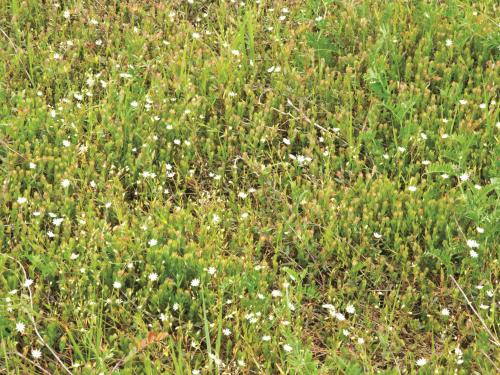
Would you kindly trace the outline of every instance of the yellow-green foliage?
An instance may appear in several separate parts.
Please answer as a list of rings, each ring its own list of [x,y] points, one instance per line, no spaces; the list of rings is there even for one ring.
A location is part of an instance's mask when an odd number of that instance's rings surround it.
[[[1,373],[148,374],[249,374],[498,373],[498,207],[500,24],[496,1],[268,0],[74,1],[0,0],[0,246],[0,369]]]

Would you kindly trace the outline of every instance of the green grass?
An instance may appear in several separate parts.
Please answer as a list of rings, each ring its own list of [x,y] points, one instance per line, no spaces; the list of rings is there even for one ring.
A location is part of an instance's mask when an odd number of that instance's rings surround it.
[[[493,374],[499,372],[498,280],[499,276],[499,134],[500,20],[496,1],[352,1],[330,0],[284,1],[122,1],[116,0],[51,2],[11,0],[0,2],[0,240],[0,373],[91,374],[337,374],[387,373]]]

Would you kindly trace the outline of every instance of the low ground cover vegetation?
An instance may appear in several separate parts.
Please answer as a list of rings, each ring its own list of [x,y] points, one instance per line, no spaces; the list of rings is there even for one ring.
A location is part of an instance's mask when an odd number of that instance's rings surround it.
[[[498,373],[498,202],[500,23],[496,1],[358,1],[354,0],[260,1],[60,1],[11,0],[0,2],[0,246],[0,373],[97,374],[119,373],[224,374]]]

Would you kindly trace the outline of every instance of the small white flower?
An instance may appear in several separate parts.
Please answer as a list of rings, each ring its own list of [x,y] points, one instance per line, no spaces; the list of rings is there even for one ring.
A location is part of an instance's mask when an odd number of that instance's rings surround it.
[[[17,322],[16,325],[16,330],[17,332],[22,334],[23,332],[24,334],[25,328],[25,324],[21,322]]]
[[[445,173],[441,175],[441,178],[446,179],[450,178],[449,177],[449,175]]]
[[[63,179],[61,182],[61,186],[64,188],[66,188],[70,186],[70,181],[67,179]]]
[[[357,343],[361,345],[365,343],[365,340],[361,337],[360,336],[357,340]]]
[[[470,250],[470,253],[469,253],[472,258],[476,258],[478,257],[478,253],[476,251],[472,250]]]
[[[70,14],[69,10],[65,10],[63,14],[63,17],[66,19],[70,18]]]
[[[174,303],[172,307],[173,310],[176,311],[179,309],[179,305],[178,303]]]
[[[411,192],[415,192],[417,189],[417,187],[412,185],[408,187],[408,190]]]
[[[426,365],[427,364],[427,360],[425,358],[421,358],[416,361],[417,366],[421,367]]]
[[[212,218],[212,222],[215,224],[219,223],[220,221],[220,216],[219,216],[216,214],[214,214]]]
[[[474,240],[470,239],[468,240],[467,241],[467,246],[472,249],[475,248],[479,248],[479,243]]]
[[[33,280],[31,279],[26,279],[24,283],[23,282],[23,286],[28,288],[29,287],[33,284]]]
[[[116,289],[120,289],[122,287],[122,283],[118,281],[116,281],[113,283],[113,287]]]
[[[292,351],[292,347],[290,345],[286,344],[285,345],[284,343],[283,348],[286,352],[290,352]]]
[[[287,145],[290,145],[291,143],[289,139],[285,138],[283,138],[283,143]]]
[[[72,253],[70,257],[71,260],[76,260],[79,256],[80,255],[76,253]]]
[[[215,267],[212,266],[208,268],[207,272],[211,275],[215,275],[215,274],[217,271]]]
[[[480,307],[478,308],[485,310],[489,309],[489,306],[487,305],[482,304],[478,306]]]
[[[198,287],[200,284],[200,280],[196,278],[191,281],[191,286],[194,287]]]
[[[356,311],[354,306],[352,305],[348,305],[346,308],[346,312],[350,314],[355,314]]]
[[[265,336],[262,336],[262,341],[263,341],[267,342],[271,340],[271,336],[267,335],[263,335]]]
[[[64,218],[54,218],[52,221],[53,225],[57,227],[61,225],[64,220]]]
[[[347,329],[343,329],[342,332],[344,336],[348,337],[350,334],[350,333]]]
[[[468,178],[470,177],[468,173],[462,173],[464,174],[460,175],[459,179],[464,182],[470,179]]]
[[[201,37],[201,35],[199,33],[195,32],[192,33],[192,38],[196,40],[200,39]]]
[[[148,276],[148,279],[151,281],[156,281],[158,278],[158,274],[153,272],[154,273],[150,273]]]
[[[448,308],[443,308],[441,311],[441,315],[445,316],[449,316],[450,314],[450,312]]]
[[[407,150],[403,147],[398,147],[397,150],[402,153],[406,151]]]
[[[450,136],[446,133],[445,133],[441,135],[441,138],[444,139],[450,138],[448,137]]]
[[[19,204],[23,204],[27,202],[27,198],[23,197],[18,197],[17,202]]]
[[[38,359],[41,358],[42,354],[40,350],[36,349],[32,349],[31,354],[34,359]]]
[[[484,228],[480,227],[476,227],[476,231],[481,234],[484,233]]]
[[[374,238],[378,239],[382,238],[382,235],[380,233],[376,232],[373,233]]]
[[[468,104],[468,101],[464,99],[460,99],[462,100],[459,100],[459,102],[461,105],[465,105]]]
[[[191,373],[193,374],[191,375],[197,375],[201,374],[200,370],[194,369],[193,369]]]
[[[62,144],[63,144],[64,147],[68,147],[71,146],[71,142],[67,140],[63,140]]]
[[[138,103],[137,101],[133,101],[129,104],[134,108],[137,108],[138,107]]]
[[[29,163],[29,168],[32,169],[36,169],[36,164],[32,162]]]
[[[232,50],[231,53],[235,56],[239,56],[241,54],[239,50]]]
[[[247,193],[243,192],[239,192],[238,195],[239,198],[245,199],[248,195]]]
[[[484,109],[488,106],[484,103],[481,103],[479,106],[480,109]]]
[[[222,333],[226,336],[230,336],[231,334],[231,330],[227,328],[223,329]]]
[[[281,297],[282,295],[281,291],[277,290],[273,290],[271,293],[272,297]]]
[[[451,39],[447,39],[446,41],[446,45],[447,47],[451,47],[453,45],[453,41]]]
[[[158,242],[156,239],[151,239],[148,241],[148,245],[151,247],[156,246]]]
[[[344,321],[346,320],[345,316],[341,313],[340,312],[336,312],[334,315],[336,319],[340,321]]]

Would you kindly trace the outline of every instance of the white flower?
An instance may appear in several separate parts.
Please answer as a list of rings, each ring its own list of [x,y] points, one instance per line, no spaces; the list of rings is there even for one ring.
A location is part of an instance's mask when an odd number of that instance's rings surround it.
[[[117,281],[116,280],[113,284],[113,287],[116,289],[120,289],[122,286],[121,282]]]
[[[263,335],[265,336],[262,336],[262,341],[263,341],[267,342],[271,340],[271,336],[267,335]]]
[[[138,107],[138,103],[137,101],[133,101],[129,104],[134,108],[137,108]]]
[[[470,177],[468,173],[462,173],[464,174],[460,175],[459,179],[464,182],[470,179],[468,178]]]
[[[17,322],[16,325],[16,331],[19,333],[23,333],[25,330],[25,324],[21,322]]]
[[[29,287],[33,284],[33,280],[31,279],[26,279],[24,283],[23,282],[23,286],[28,288]]]
[[[216,214],[214,214],[212,218],[212,222],[215,224],[219,223],[220,221],[220,217]]]
[[[70,181],[67,179],[63,179],[61,182],[61,186],[64,188],[66,188],[70,186]]]
[[[357,343],[361,345],[365,343],[365,340],[361,337],[360,336],[357,340]]]
[[[201,38],[201,35],[199,33],[195,32],[192,33],[192,38],[196,40]]]
[[[178,303],[174,303],[172,307],[173,310],[176,311],[179,309],[179,305]]]
[[[352,305],[348,305],[346,308],[346,312],[350,314],[354,314],[355,312],[355,307]]]
[[[282,295],[281,291],[277,290],[273,290],[271,293],[272,297],[281,297]]]
[[[450,314],[450,312],[448,308],[443,308],[441,311],[441,315],[445,316],[449,316]]]
[[[286,352],[290,352],[292,351],[292,347],[290,345],[286,344],[285,345],[284,343],[283,348]]]
[[[441,135],[442,140],[443,139],[446,139],[450,136],[446,133],[445,133]]]
[[[215,275],[215,274],[217,271],[215,267],[212,266],[208,268],[207,272],[211,275]]]
[[[155,246],[156,244],[157,246],[158,241],[155,239],[151,239],[148,241],[148,245],[151,247]]]
[[[406,151],[407,150],[403,147],[398,147],[397,150],[402,153]]]
[[[489,306],[487,305],[482,304],[478,307],[481,309],[485,310],[489,309]]]
[[[337,312],[333,315],[335,316],[337,320],[341,321],[345,321],[346,319],[345,317],[342,313],[338,312]]]
[[[36,164],[32,162],[29,163],[29,168],[31,169],[35,169],[36,168]]]
[[[245,199],[248,195],[247,193],[243,192],[239,192],[238,195],[239,198]]]
[[[27,202],[27,198],[23,197],[18,197],[17,202],[19,204],[23,204]]]
[[[331,304],[323,304],[322,307],[328,310],[335,311],[335,307]]]
[[[467,241],[467,246],[472,249],[475,248],[479,248],[479,243],[474,240],[470,239],[468,240]]]
[[[480,227],[476,227],[476,231],[481,234],[484,233],[484,228]]]
[[[71,144],[71,142],[67,140],[63,140],[62,144],[63,144],[64,147],[69,147]]]
[[[481,103],[479,106],[480,109],[484,109],[488,106],[484,103]]]
[[[283,138],[283,143],[287,145],[290,145],[290,140],[286,138]]]
[[[54,218],[52,221],[53,225],[57,226],[57,227],[61,225],[64,219],[65,218]]]
[[[453,45],[453,41],[451,39],[447,39],[446,41],[446,45],[447,47],[451,47]]]
[[[412,185],[408,187],[408,190],[411,192],[415,192],[417,189],[417,187]]]
[[[376,232],[374,232],[373,235],[376,239],[378,239],[382,238],[382,235],[380,233]]]
[[[425,358],[421,358],[416,361],[417,366],[421,367],[426,365],[427,364],[427,360]]]
[[[34,359],[38,359],[41,358],[42,354],[40,350],[36,349],[32,349],[31,354]]]
[[[230,336],[231,334],[231,330],[227,328],[223,329],[222,333],[226,336]]]
[[[198,287],[200,284],[200,280],[196,278],[191,281],[191,286],[194,287]]]
[[[445,173],[441,175],[441,178],[446,179],[450,178],[449,177],[449,175]]]
[[[65,10],[63,14],[63,17],[66,19],[70,18],[70,14],[69,10]]]
[[[192,375],[197,375],[201,374],[200,370],[195,369],[191,371]]]
[[[240,55],[240,51],[238,50],[232,50],[231,52],[234,56],[238,56]]]
[[[472,258],[476,258],[478,257],[478,253],[476,251],[472,250],[470,250],[470,255]]]
[[[79,256],[80,255],[76,253],[72,253],[70,257],[71,260],[76,260]]]
[[[468,101],[464,99],[460,99],[462,100],[459,100],[459,102],[461,105],[465,105],[469,102]]]
[[[156,281],[158,278],[158,274],[153,272],[154,273],[150,273],[148,276],[148,279],[151,281]]]
[[[342,333],[344,333],[342,334],[347,337],[351,334],[350,333],[347,329],[343,329]]]

